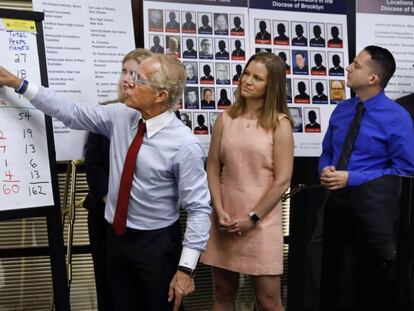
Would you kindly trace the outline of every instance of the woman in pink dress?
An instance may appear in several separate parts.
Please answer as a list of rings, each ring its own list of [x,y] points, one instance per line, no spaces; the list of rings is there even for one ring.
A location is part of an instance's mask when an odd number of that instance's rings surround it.
[[[235,310],[235,301],[238,287],[239,273],[250,275],[257,299],[262,310],[284,310],[281,302],[280,285],[280,277],[283,272],[283,245],[281,197],[290,184],[293,164],[293,145],[292,122],[286,103],[286,76],[285,64],[279,57],[269,53],[258,53],[250,58],[241,77],[236,93],[236,102],[218,117],[214,126],[207,164],[208,181],[213,204],[212,226],[206,252],[203,256],[202,262],[213,267],[214,287],[214,310]]]

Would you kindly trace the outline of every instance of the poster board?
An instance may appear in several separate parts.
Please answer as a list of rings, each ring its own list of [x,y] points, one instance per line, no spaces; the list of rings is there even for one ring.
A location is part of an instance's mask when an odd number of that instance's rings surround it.
[[[346,2],[339,0],[311,2],[304,0],[291,1],[287,0],[270,1],[250,0],[249,5],[250,45],[252,54],[262,51],[272,52],[285,60],[286,65],[287,83],[286,87],[288,107],[294,121],[294,134],[295,148],[294,153],[296,157],[319,157],[322,151],[322,141],[328,126],[331,113],[340,102],[350,97],[350,89],[346,87],[346,74],[345,69],[348,65],[349,54],[348,47],[347,10]]]
[[[144,47],[155,53],[161,53],[175,57],[183,63],[187,74],[186,88],[182,97],[183,101],[179,107],[182,122],[198,137],[207,155],[210,144],[212,129],[218,115],[234,102],[234,95],[242,69],[249,58],[248,0],[209,1],[205,0],[171,0],[150,1],[146,0],[143,4],[144,36]]]
[[[54,162],[53,136],[50,125],[50,118],[36,109],[25,99],[10,88],[0,88],[0,212],[34,209],[44,207],[54,207],[56,201],[54,195],[51,169]],[[42,37],[35,21],[5,17],[7,13],[1,10],[0,21],[0,41],[3,48],[0,58],[1,65],[11,72],[38,85],[46,85],[44,50]]]
[[[183,101],[179,108],[182,122],[187,125],[200,140],[207,154],[210,145],[211,131],[218,114],[230,105],[222,105],[221,97],[227,98],[227,103],[233,103],[239,76],[250,56],[258,52],[271,52],[287,59],[287,92],[289,109],[295,122],[294,132],[295,146],[294,153],[296,157],[319,157],[322,151],[321,144],[326,131],[331,113],[340,102],[351,96],[350,91],[346,86],[346,78],[345,69],[349,61],[347,18],[347,3],[340,0],[319,1],[293,0],[264,1],[260,0],[245,1],[241,0],[216,1],[199,0],[145,0],[143,4],[144,36],[145,47],[156,53],[161,53],[175,57],[183,62],[187,76],[187,87],[182,97]],[[296,69],[296,54],[303,55],[306,70]],[[306,42],[296,42],[296,31],[298,27],[303,29]],[[207,81],[203,80],[205,65],[210,68],[211,79]],[[242,52],[242,56],[234,54],[236,49],[236,42]],[[202,48],[205,40],[208,44],[208,48]],[[219,28],[221,24],[226,25],[221,32]],[[220,44],[225,47],[220,54]],[[192,29],[185,28],[192,23]],[[224,80],[218,75],[227,76]],[[200,120],[205,123],[200,127]]]
[[[365,46],[372,45],[377,45],[388,49],[394,56],[396,63],[396,71],[386,87],[385,92],[391,99],[396,99],[405,95],[412,93],[414,88],[414,47],[413,43],[414,35],[414,24],[413,20],[414,12],[414,5],[412,1],[396,1],[392,2],[384,0],[377,1],[356,1],[356,28],[365,30],[356,32],[356,50],[360,52]]]
[[[107,101],[118,99],[118,84],[123,57],[135,47],[131,0],[86,0],[82,1],[62,0],[33,0],[33,9],[37,11],[43,11],[45,15],[43,26],[49,87],[56,92],[70,97],[76,101],[88,103],[92,106]],[[67,127],[60,121],[53,117],[53,127],[57,161],[66,161],[82,159],[88,132],[83,130],[74,130]]]

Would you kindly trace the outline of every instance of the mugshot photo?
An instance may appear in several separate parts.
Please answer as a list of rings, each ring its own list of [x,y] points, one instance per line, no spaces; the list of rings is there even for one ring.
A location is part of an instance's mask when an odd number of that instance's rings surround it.
[[[166,50],[165,54],[170,56],[172,57],[179,58],[181,57],[180,40],[180,36],[175,36],[167,35],[166,38]]]
[[[225,109],[229,107],[232,103],[232,95],[231,88],[227,87],[218,87],[216,91],[216,97],[217,109]]]
[[[255,29],[256,33],[255,38],[255,43],[260,44],[271,44],[271,40],[270,25],[271,24],[270,20],[266,19],[255,19],[254,24],[255,22]]]
[[[309,74],[308,61],[308,51],[304,50],[292,50],[292,54],[293,72],[294,75],[307,75]]]
[[[200,90],[200,99],[201,109],[212,110],[216,109],[215,94],[215,92],[214,87],[201,87]]]
[[[286,81],[286,97],[287,103],[292,103],[292,86],[291,82],[292,84],[291,78],[287,78]]]
[[[309,23],[310,33],[311,31],[310,40],[310,46],[313,47],[325,47],[326,43],[325,28],[325,24],[323,23]]]
[[[320,133],[321,131],[320,118],[320,109],[318,108],[303,108],[304,120],[305,123],[304,130],[307,133]]]
[[[175,109],[183,109],[183,96],[179,98],[179,102],[175,105]],[[177,111],[175,111],[176,116],[177,115]]]
[[[166,10],[165,13],[165,22],[166,20],[165,27],[165,32],[176,32],[176,33],[180,32],[180,26],[179,22],[180,18],[180,11],[176,10]]]
[[[149,35],[149,42],[151,43],[150,50],[150,51],[154,53],[158,53],[163,54],[164,52],[164,44],[165,46],[164,40],[164,36],[162,35],[158,35]]]
[[[245,50],[245,44],[244,39],[231,39],[231,49],[232,47],[231,58],[233,60],[244,60],[246,59]]]
[[[200,62],[199,64],[199,68],[200,84],[214,84],[215,80],[214,76],[215,74],[214,70],[215,70],[213,62]]]
[[[242,74],[243,68],[244,65],[242,64],[237,63],[233,63],[231,64],[232,68],[232,84],[234,85],[238,85]]]
[[[182,54],[183,58],[196,59],[197,57],[197,52],[196,48],[197,38],[195,37],[182,36],[182,49],[183,53]]]
[[[244,16],[242,15],[238,15],[230,14],[230,19],[232,23],[231,26],[230,34],[233,36],[244,36],[245,32],[244,27]]]
[[[327,74],[326,61],[326,53],[323,51],[310,51],[311,72],[311,75],[324,76],[328,75]]]
[[[328,60],[329,76],[344,76],[344,68],[342,64],[343,62],[343,54],[342,52],[338,52],[334,51],[336,52],[328,52]]]
[[[329,81],[330,99],[330,103],[333,104],[338,104],[345,100],[345,81],[341,80],[331,80]]]
[[[292,34],[291,32],[292,44],[294,46],[306,46],[308,45],[307,24],[306,22],[302,22],[292,21],[291,24],[291,28]]]
[[[199,109],[199,100],[198,87],[188,87],[185,89],[184,100],[184,108],[187,109]]]
[[[198,25],[199,25],[198,29],[198,33],[201,34],[206,34],[211,35],[212,33],[212,25],[211,27],[212,13],[210,12],[198,12],[197,17],[198,15]]]
[[[232,102],[236,100],[237,95],[236,95],[238,87],[237,89],[237,87],[233,87],[232,90],[232,94],[231,92],[233,99],[233,101]]]
[[[260,52],[268,53],[272,53],[272,52],[271,48],[266,48],[262,47],[258,48],[256,46],[255,51],[255,53],[262,53]]]
[[[315,104],[328,104],[328,94],[327,81],[325,80],[313,79],[311,80],[312,98],[312,103]]]
[[[221,112],[210,112],[208,113],[209,117],[210,133],[212,133],[213,129],[215,123],[217,118]]]
[[[207,135],[209,134],[209,130],[207,125],[208,119],[208,113],[206,112],[196,112],[192,115],[194,115],[193,119],[194,127],[194,134],[197,135]]]
[[[192,130],[192,121],[193,115],[192,117],[192,112],[188,111],[180,111],[180,119],[184,125],[188,127]]]
[[[310,94],[309,85],[309,80],[305,79],[293,79],[294,87],[294,103],[303,104],[309,104],[310,102],[310,97],[309,92]]]
[[[182,11],[181,22],[181,27],[182,33],[196,33],[197,28],[196,23],[196,13],[193,11]]]
[[[225,38],[215,38],[215,59],[218,60],[229,60],[229,53],[228,49],[229,43],[229,39]]]
[[[224,84],[229,85],[230,83],[230,65],[227,61],[226,63],[221,63],[217,62],[216,64],[215,62],[216,76],[216,84]]]
[[[289,107],[288,109],[293,121],[293,126],[292,131],[295,133],[299,133],[303,132],[303,127],[302,108],[300,107]]]
[[[155,9],[149,9],[148,12],[148,25],[149,31],[155,31],[162,32],[163,30],[163,10]]]
[[[327,30],[328,36],[327,47],[330,48],[343,48],[343,38],[342,25],[340,24],[327,24]]]
[[[202,59],[213,59],[213,39],[210,37],[200,37],[198,38],[199,42],[199,58]]]
[[[217,35],[228,35],[229,33],[228,24],[228,18],[229,18],[228,14],[224,13],[214,13],[214,34]]]
[[[273,20],[273,36],[274,34],[273,43],[276,45],[290,45],[290,41],[289,32],[290,34],[289,27],[289,23],[290,22],[286,21]]]
[[[183,65],[185,69],[186,77],[186,84],[198,84],[198,66],[197,62],[191,62],[185,61],[184,60]]]
[[[285,64],[286,70],[286,74],[290,74],[291,72],[291,64],[290,51],[288,50],[273,49],[273,53],[281,58]]]

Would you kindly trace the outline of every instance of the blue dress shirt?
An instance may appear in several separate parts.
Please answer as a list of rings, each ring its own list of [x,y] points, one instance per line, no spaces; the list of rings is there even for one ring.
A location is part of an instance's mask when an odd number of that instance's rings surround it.
[[[147,131],[137,158],[137,164],[133,179],[128,211],[127,227],[142,230],[151,230],[168,227],[179,219],[179,205],[183,207],[187,213],[187,228],[185,232],[183,244],[184,247],[180,264],[194,268],[197,262],[200,252],[204,250],[208,239],[210,226],[210,195],[208,190],[206,173],[204,169],[205,154],[199,140],[192,134],[190,129],[179,120],[172,111],[168,111],[146,121]],[[107,136],[110,140],[110,168],[108,194],[105,212],[105,217],[109,224],[113,222],[121,176],[127,151],[137,131],[138,122],[141,117],[139,112],[121,103],[117,104],[91,106],[76,102],[45,88],[30,85],[24,96],[38,109],[51,116],[56,118],[72,129],[82,129]]]
[[[358,186],[376,178],[388,174],[409,176],[414,174],[414,135],[413,122],[406,110],[385,95],[383,91],[364,102],[365,109],[359,133],[356,139],[347,169],[349,173],[348,186]],[[350,124],[356,113],[356,106],[360,100],[357,96],[339,104],[335,109],[330,118],[329,125],[322,144],[323,151],[319,163],[319,174],[325,166],[335,166],[337,162]]]

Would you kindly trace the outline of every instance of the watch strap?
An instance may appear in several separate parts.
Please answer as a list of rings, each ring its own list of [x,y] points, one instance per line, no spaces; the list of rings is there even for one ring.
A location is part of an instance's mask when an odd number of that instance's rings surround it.
[[[249,216],[251,221],[253,224],[257,224],[260,220],[260,217],[254,212],[252,211],[248,213]]]
[[[180,271],[187,274],[192,277],[194,277],[194,270],[190,268],[185,266],[180,265],[177,267],[177,271]]]

